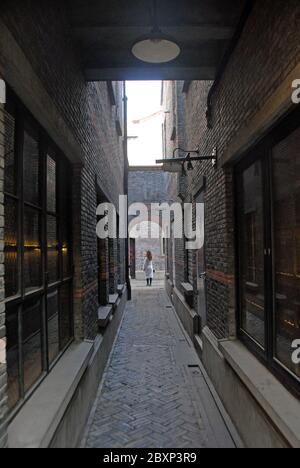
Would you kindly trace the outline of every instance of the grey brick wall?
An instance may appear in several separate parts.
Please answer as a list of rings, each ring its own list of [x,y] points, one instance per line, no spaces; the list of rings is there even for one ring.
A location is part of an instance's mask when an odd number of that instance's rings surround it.
[[[148,167],[150,168],[143,167],[139,168],[131,167],[129,173],[129,193],[128,195],[129,205],[136,202],[148,204],[155,203],[162,203],[168,200],[169,195],[168,190],[168,181],[169,175],[160,171],[155,168]]]
[[[240,131],[262,107],[299,62],[300,56],[299,42],[300,38],[300,3],[292,0],[286,2],[267,0],[263,2],[255,2],[254,8],[246,24],[241,37],[212,96],[211,128],[208,129],[206,116],[207,106],[207,98],[212,82],[191,82],[185,97],[185,122],[186,128],[185,141],[188,148],[200,148],[202,154],[210,154],[214,146],[218,146],[219,158],[223,155],[233,140],[239,136]],[[210,163],[198,163],[189,175],[187,181],[186,201],[190,201],[191,197],[196,193],[203,175],[206,177],[205,201],[206,205],[206,257],[208,278],[207,283],[207,301],[208,325],[219,339],[234,333],[232,315],[235,304],[235,256],[233,167],[213,169]],[[189,252],[188,267],[188,277],[196,292],[195,267],[195,255]],[[168,101],[173,95],[167,91],[165,109],[172,108]],[[177,268],[177,286],[183,276]],[[195,293],[194,303],[197,308],[197,297]],[[176,246],[176,259],[180,258]]]
[[[100,187],[107,200],[118,206],[118,195],[124,193],[124,165],[123,138],[118,136],[116,128],[116,107],[111,105],[106,83],[86,83],[82,73],[70,33],[64,2],[55,2],[48,0],[37,2],[28,1],[20,2],[4,1],[1,8],[1,16],[21,47],[36,73],[81,147],[85,158],[83,167],[75,167],[74,205],[73,209],[75,216],[74,227],[75,293],[75,322],[77,338],[87,337],[92,339],[95,335],[98,301],[96,220],[96,211],[97,201],[96,186]],[[121,84],[116,83],[117,106],[122,109],[122,93]],[[124,250],[121,256],[124,264]]]
[[[238,137],[239,132],[262,107],[274,91],[287,76],[299,61],[300,57],[299,43],[300,37],[299,27],[300,3],[295,1],[288,1],[283,3],[278,0],[256,3],[235,50],[212,97],[212,128],[208,130],[205,115],[207,104],[207,96],[211,83],[193,82],[186,97],[188,145],[199,146],[203,154],[209,154],[217,145],[220,159],[231,141]],[[218,338],[223,338],[234,332],[231,328],[230,309],[234,307],[235,289],[235,260],[233,167],[213,169],[209,163],[199,163],[189,180],[189,193],[195,191],[203,173],[208,181],[205,195],[206,209],[206,256],[208,277],[207,292],[208,324]]]
[[[180,81],[177,82],[167,81],[163,83],[163,108],[166,113],[165,122],[165,133],[164,135],[167,158],[173,157],[174,149],[179,148],[186,149],[187,142],[186,135],[187,130],[185,116],[185,107],[184,96],[182,92],[184,83]],[[185,249],[184,234],[182,239],[175,239],[175,258],[176,278],[174,278],[173,271],[173,263],[172,259],[173,253],[172,246],[172,242],[169,242],[168,250],[171,259],[168,263],[168,267],[170,275],[179,290],[183,293],[182,283],[188,281],[188,274],[187,253]],[[186,195],[186,178],[178,174],[169,175],[169,183],[168,187],[169,197],[172,201],[182,202]],[[185,155],[179,150],[174,156],[179,157]],[[173,131],[175,126],[176,132]]]
[[[0,348],[5,347],[5,338],[6,334],[5,329],[5,315],[4,292],[4,255],[3,251],[4,245],[4,200],[3,189],[4,151],[4,135],[3,131],[4,111],[4,107],[0,102]],[[0,359],[0,448],[4,448],[7,443],[5,419],[7,410],[6,383],[7,385],[5,358]]]

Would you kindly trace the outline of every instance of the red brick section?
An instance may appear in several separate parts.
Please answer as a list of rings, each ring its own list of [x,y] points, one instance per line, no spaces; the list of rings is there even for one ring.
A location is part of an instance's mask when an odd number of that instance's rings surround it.
[[[229,285],[233,284],[234,280],[234,276],[232,275],[227,275],[223,272],[219,271],[209,270],[207,272],[208,277],[212,280],[216,282],[218,282],[225,285]]]
[[[108,245],[108,239],[103,240],[99,240],[99,244],[98,249],[99,247],[98,255],[100,255],[100,259],[99,272],[101,282],[100,295],[100,305],[105,305],[108,303],[109,295],[109,268]]]

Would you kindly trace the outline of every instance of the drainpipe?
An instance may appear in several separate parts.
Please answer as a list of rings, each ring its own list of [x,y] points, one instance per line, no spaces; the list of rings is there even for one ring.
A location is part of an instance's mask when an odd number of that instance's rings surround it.
[[[127,218],[128,216],[128,192],[129,194],[128,185],[129,173],[128,150],[128,119],[127,115],[128,99],[126,93],[126,83],[124,80],[123,84],[124,108],[124,141],[123,145],[124,151],[124,193],[127,197]],[[126,276],[127,292],[129,302],[132,298],[132,294],[129,270],[129,218],[127,224],[128,228],[127,236],[125,240],[125,249],[126,253],[125,260]]]

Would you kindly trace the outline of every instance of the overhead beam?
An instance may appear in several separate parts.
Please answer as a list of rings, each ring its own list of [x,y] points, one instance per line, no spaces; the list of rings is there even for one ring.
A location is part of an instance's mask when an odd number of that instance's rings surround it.
[[[126,81],[135,80],[184,80],[214,80],[216,75],[216,67],[211,66],[189,67],[177,66],[164,67],[166,68],[158,67],[153,67],[149,68],[145,67],[133,68],[135,67],[111,68],[86,68],[84,72],[87,81],[93,82],[94,81],[115,81],[128,80]]]
[[[110,21],[104,21],[100,19],[93,18],[88,20],[79,18],[78,20],[73,20],[69,23],[73,29],[82,29],[89,28],[87,29],[108,28],[149,28],[153,27],[153,23],[143,18],[142,21],[126,21],[122,20]],[[196,28],[202,28],[211,27],[216,29],[221,28],[227,28],[234,29],[235,25],[232,21],[212,22],[198,21],[200,20],[184,21],[182,20],[178,21],[171,18],[160,23],[160,27],[162,28],[166,27],[187,28],[191,27]]]

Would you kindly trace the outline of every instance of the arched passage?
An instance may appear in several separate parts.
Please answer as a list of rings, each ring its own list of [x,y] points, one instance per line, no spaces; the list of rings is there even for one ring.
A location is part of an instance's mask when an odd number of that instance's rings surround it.
[[[136,219],[131,222],[129,231],[130,235],[130,254],[131,274],[134,279],[143,279],[144,275],[143,270],[145,255],[147,251],[152,251],[155,273],[155,277],[158,279],[163,279],[165,272],[165,246],[164,233],[160,225],[158,220],[152,221]]]

